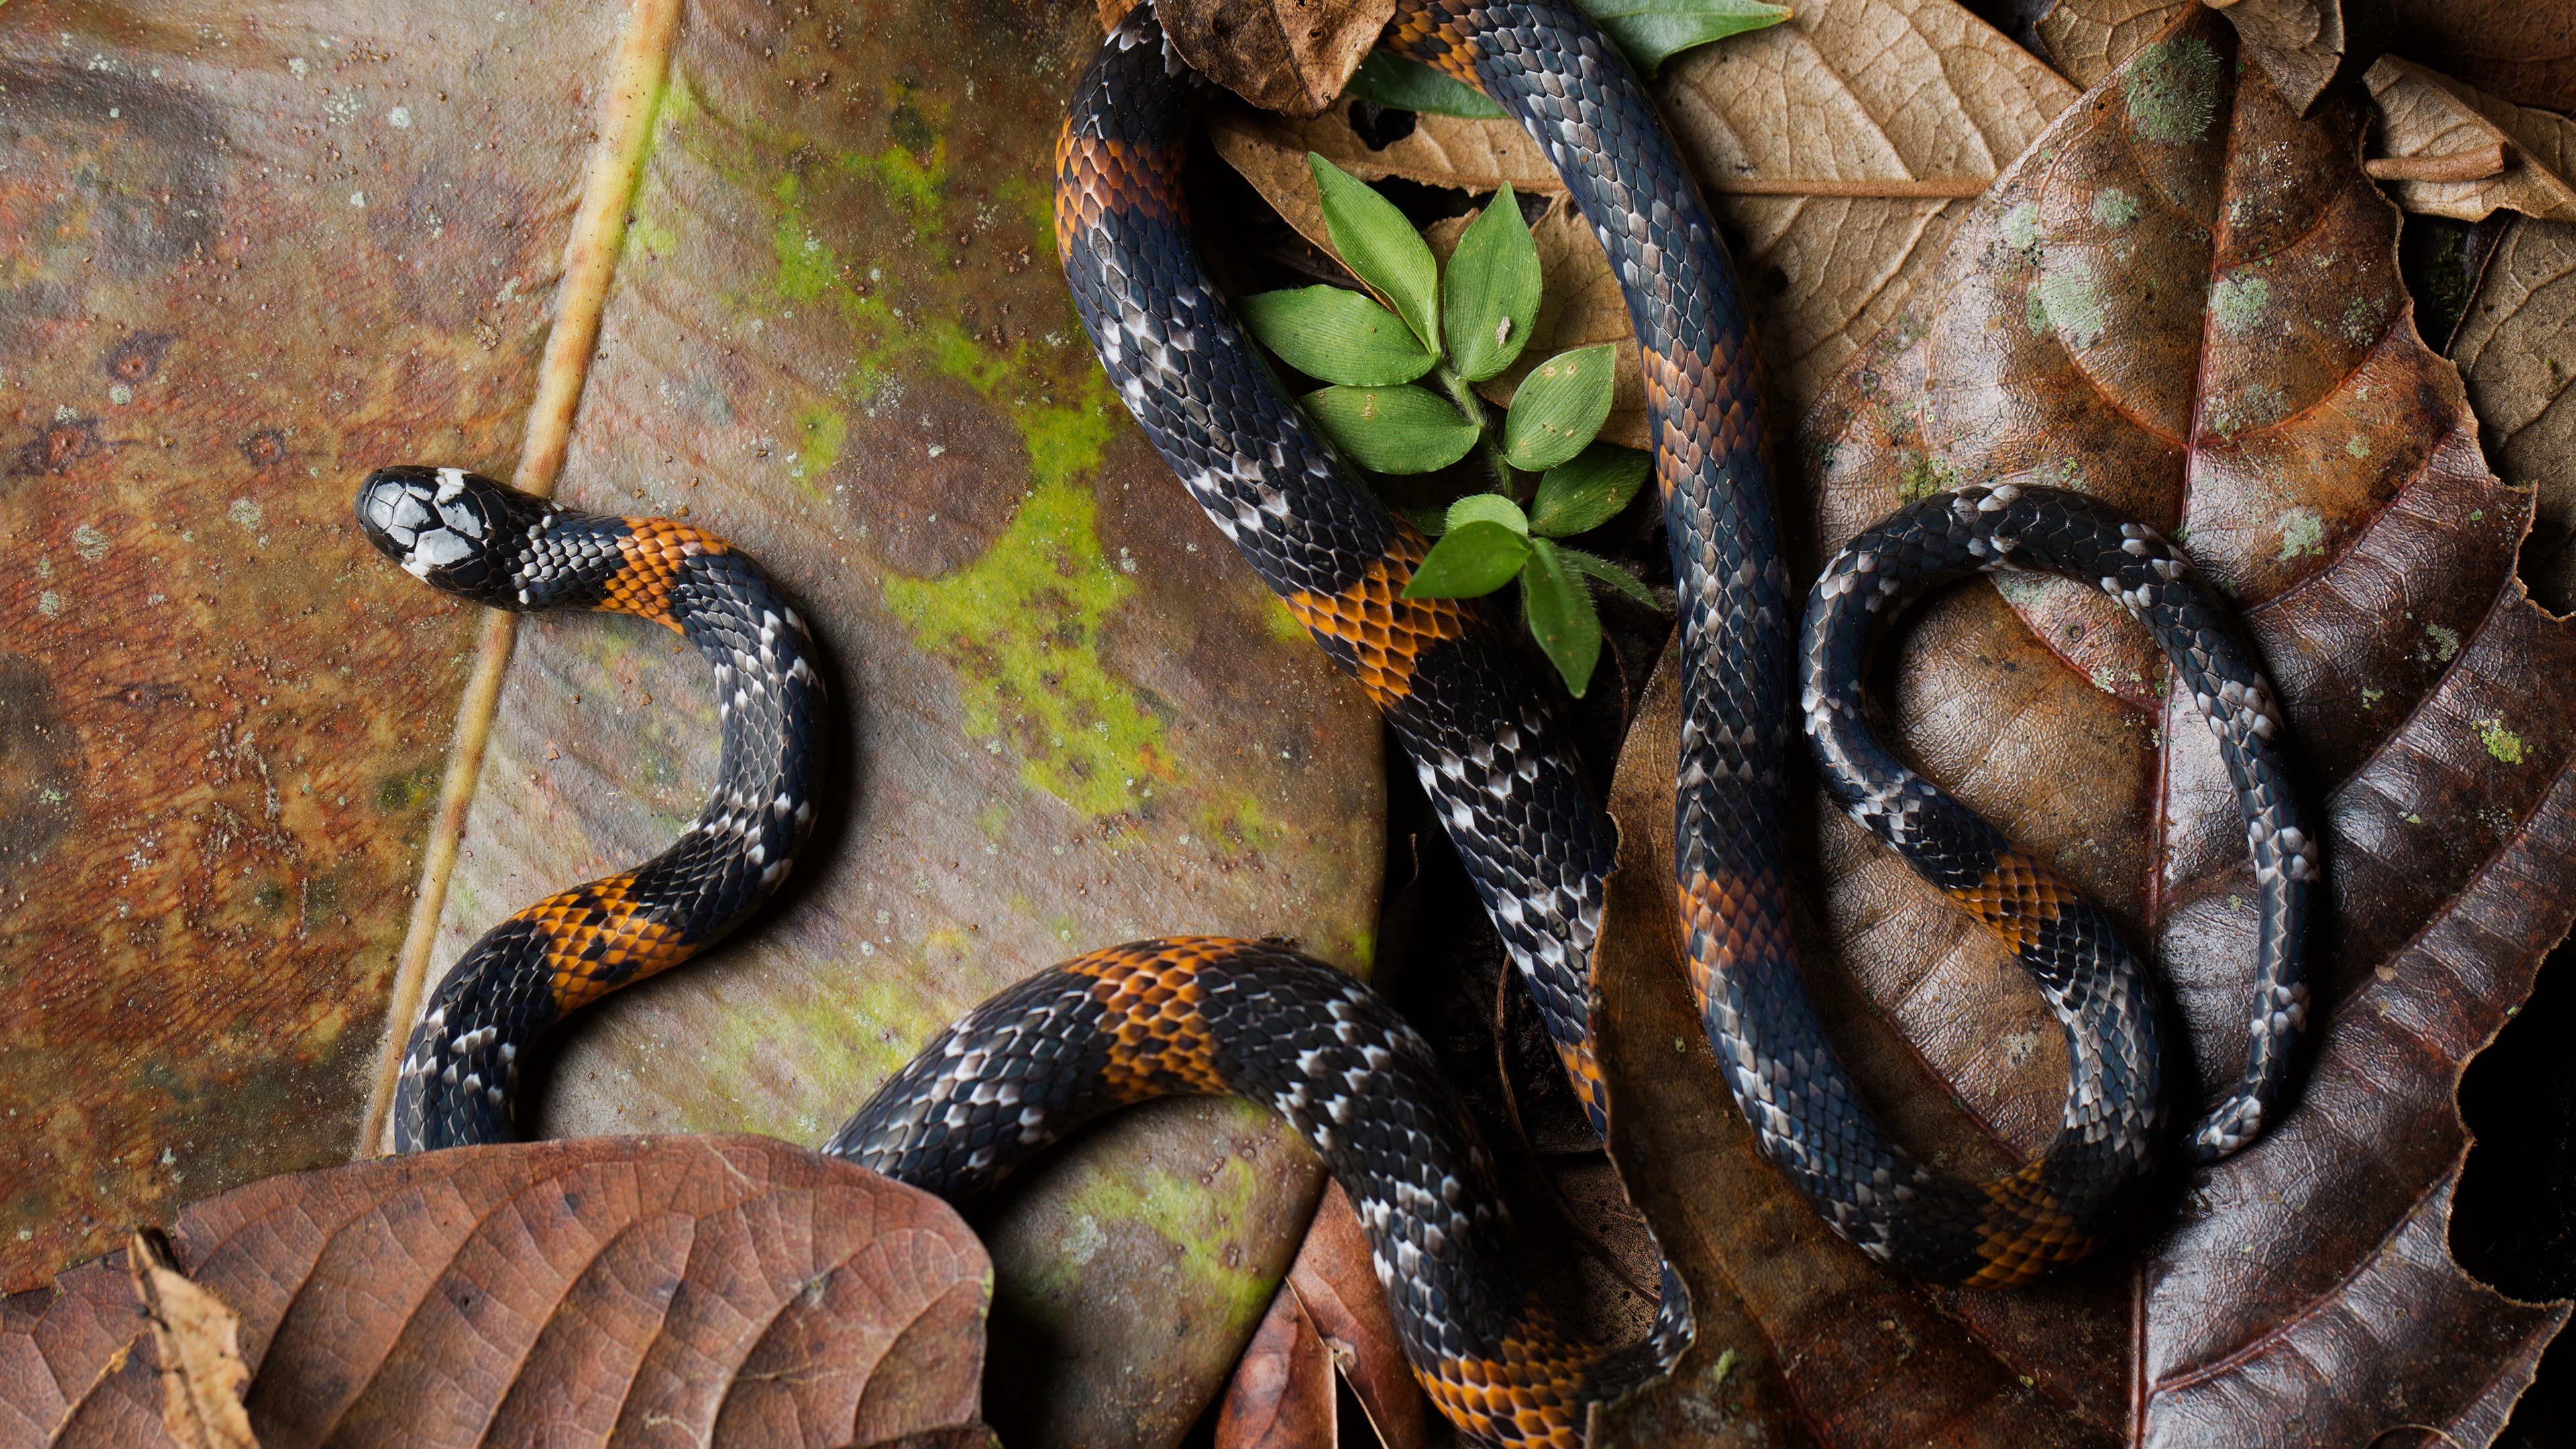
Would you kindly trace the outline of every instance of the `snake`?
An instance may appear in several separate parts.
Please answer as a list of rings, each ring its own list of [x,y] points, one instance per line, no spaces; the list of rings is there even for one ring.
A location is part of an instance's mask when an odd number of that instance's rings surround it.
[[[1776,526],[1761,367],[1721,235],[1629,63],[1580,10],[1556,0],[1400,0],[1380,43],[1485,91],[1539,143],[1620,277],[1643,359],[1654,466],[1675,573],[1681,679],[1673,880],[1686,971],[1719,1069],[1764,1154],[1862,1254],[1926,1282],[2007,1288],[2083,1258],[2108,1239],[2171,1136],[2161,998],[2112,922],[2062,876],[1919,774],[1872,732],[1861,688],[1869,655],[1903,605],[1956,579],[1999,568],[2053,573],[2101,588],[2142,624],[2170,662],[2177,696],[2205,719],[2236,786],[2261,903],[2245,1069],[2182,1134],[2187,1161],[2211,1163],[2252,1143],[2282,1108],[2306,1014],[2310,905],[2323,871],[2284,757],[2285,722],[2256,655],[2180,547],[2088,495],[2003,480],[1924,498],[1857,535],[1827,560],[1798,623]],[[1612,1101],[1592,1044],[1590,971],[1616,835],[1572,749],[1564,710],[1487,602],[1405,596],[1429,541],[1385,507],[1288,394],[1208,276],[1191,237],[1182,177],[1189,134],[1214,87],[1170,45],[1149,0],[1118,20],[1077,85],[1056,150],[1055,231],[1076,310],[1119,397],[1215,528],[1389,721],[1492,920],[1595,1130],[1606,1133]],[[1177,936],[1108,947],[1035,973],[970,1010],[885,1083],[821,1150],[959,1202],[972,1200],[1054,1139],[1121,1105],[1173,1093],[1238,1094],[1279,1110],[1351,1195],[1415,1379],[1470,1439],[1499,1446],[1580,1444],[1588,1412],[1666,1373],[1692,1338],[1689,1292],[1667,1259],[1652,1328],[1622,1348],[1570,1334],[1530,1284],[1490,1154],[1423,1036],[1364,982],[1279,943]],[[507,1139],[520,1060],[564,1013],[713,945],[777,889],[811,828],[824,696],[806,626],[751,559],[703,529],[574,511],[455,467],[379,469],[359,489],[359,525],[376,548],[446,593],[501,608],[628,611],[680,631],[715,668],[723,735],[716,790],[695,825],[654,861],[529,906],[478,939],[442,982],[408,1041],[396,1092],[395,1145],[405,1152]],[[1800,730],[1833,798],[2009,947],[2061,1024],[2070,1070],[2059,1136],[2021,1168],[1978,1183],[1943,1174],[1886,1137],[1840,1063],[1807,998],[1790,932],[1783,840],[1792,734]]]

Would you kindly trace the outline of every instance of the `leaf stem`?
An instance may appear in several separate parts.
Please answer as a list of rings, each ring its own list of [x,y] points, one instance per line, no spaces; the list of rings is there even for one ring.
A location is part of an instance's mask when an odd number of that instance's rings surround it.
[[[1517,502],[1526,502],[1518,490],[1514,473],[1504,455],[1483,401],[1444,356],[1434,369],[1435,377],[1462,414],[1478,428],[1478,446],[1495,480],[1495,491]]]

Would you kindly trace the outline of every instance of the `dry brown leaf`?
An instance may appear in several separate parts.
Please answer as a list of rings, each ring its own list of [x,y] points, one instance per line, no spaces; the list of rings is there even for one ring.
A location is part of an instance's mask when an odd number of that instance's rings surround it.
[[[2498,172],[2456,180],[2400,179],[2375,166],[2394,199],[2409,211],[2478,222],[2500,208],[2563,222],[2576,221],[2576,121],[2549,112],[2515,105],[2409,61],[2387,56],[2372,67],[2365,79],[2381,114],[2377,140],[2393,159],[2486,154],[2501,146],[2504,164]]]
[[[171,1440],[187,1449],[259,1449],[242,1401],[251,1376],[240,1349],[240,1318],[220,1297],[190,1280],[181,1269],[167,1236],[156,1228],[138,1228],[128,1241],[127,1260],[134,1288],[152,1332],[164,1394],[163,1425]]]
[[[2521,574],[2541,604],[2562,613],[2576,610],[2576,498],[2576,304],[2576,223],[2527,219],[2515,220],[2488,261],[2476,296],[2451,344],[2451,358],[2462,372],[2491,464],[2504,480],[2535,489],[2535,526],[2523,547]]]
[[[1288,1281],[1385,1449],[1433,1449],[1443,1426],[1410,1369],[1374,1267],[1365,1233],[1347,1193],[1336,1183],[1327,1189]]]
[[[1297,116],[1311,116],[1333,102],[1392,17],[1395,0],[1159,0],[1156,13],[1175,50],[1200,72],[1258,107]]]
[[[1298,121],[1228,108],[1210,112],[1207,126],[1218,153],[1273,201],[1293,188],[1279,156],[1292,158],[1310,196],[1313,182],[1302,161],[1308,151],[1317,152],[1354,177],[1373,182],[1390,177],[1483,193],[1508,183],[1526,194],[1564,194],[1564,182],[1517,123],[1507,120],[1473,120],[1430,114],[1417,115],[1414,131],[1381,147],[1371,147],[1353,128],[1349,119],[1354,102],[1345,99],[1317,116]]]
[[[2285,102],[2298,114],[2307,115],[2325,89],[2339,80],[2359,75],[2386,47],[2393,19],[2387,0],[2220,0],[2248,52],[2264,69]]]
[[[334,1443],[399,1425],[418,1443],[695,1442],[827,1447],[897,1441],[941,1428],[973,1429],[952,1444],[985,1443],[976,1422],[991,1268],[975,1237],[943,1202],[845,1163],[763,1137],[596,1138],[421,1154],[267,1179],[188,1207],[172,1233],[201,1290],[239,1308],[242,1360],[251,1370],[245,1420],[269,1444]],[[0,1440],[75,1446],[203,1446],[161,1419],[163,1354],[136,1318],[128,1272],[111,1258],[69,1270],[52,1286],[0,1300]],[[222,1379],[185,1363],[200,1403]],[[156,1282],[167,1303],[175,1276]]]
[[[2046,66],[1950,0],[1820,0],[1783,24],[1680,55],[1653,88],[1684,155],[1731,238],[1769,374],[1794,409],[1805,407],[1825,378],[1902,305],[1972,199],[2077,93]],[[1516,123],[1422,116],[1414,133],[1377,150],[1351,130],[1345,105],[1301,125],[1227,113],[1211,119],[1218,150],[1308,239],[1327,245],[1302,156],[1311,148],[1364,180],[1391,177],[1484,193],[1507,181],[1523,193],[1563,194],[1552,166]],[[1539,237],[1550,302],[1559,307],[1555,350],[1633,335],[1597,244],[1570,214]],[[1636,446],[1645,436],[1641,389],[1624,392],[1603,435]]]
[[[1837,1239],[1753,1149],[1717,1083],[1671,960],[1669,879],[1667,845],[1649,840],[1611,885],[1604,922],[1602,1059],[1618,1100],[1613,1149],[1696,1295],[1704,1340],[1670,1383],[1620,1411],[1621,1443],[1661,1443],[1710,1419],[1837,1446],[2487,1443],[2569,1308],[2512,1303],[2461,1272],[2445,1241],[2465,1140],[2452,1090],[2462,1064],[2506,1022],[2576,909],[2576,633],[2526,604],[2512,570],[2532,499],[2487,475],[2454,374],[2415,337],[2393,258],[2397,216],[2358,168],[2364,107],[2341,91],[2300,122],[2204,13],[2056,123],[1964,224],[1933,285],[1826,394],[1791,452],[1816,484],[1805,521],[1826,546],[1939,486],[2011,480],[2074,483],[2174,532],[2234,603],[2283,700],[2330,864],[2316,1052],[2297,1099],[2263,1143],[2209,1170],[2183,1173],[2098,1260],[2025,1292],[1968,1294],[1894,1280]],[[2191,707],[2088,651],[2136,625],[2075,585],[2007,578],[1943,591],[1884,645],[1901,745],[1933,776],[2084,887],[2155,961],[2202,1083],[2232,1081],[2243,1047],[2243,989],[2258,922],[2235,796]],[[1857,1082],[1900,1136],[1971,1177],[2015,1161],[2054,1134],[2065,1071],[2057,1029],[1993,941],[1819,796],[1791,844],[1806,981]],[[1612,807],[1640,834],[1669,830],[1670,801],[1620,783]],[[1654,743],[1653,787],[1669,790],[1669,744]]]
[[[1239,1362],[1220,1408],[1214,1432],[1214,1449],[1322,1449],[1338,1440],[1333,1358],[1294,1288],[1283,1282]]]

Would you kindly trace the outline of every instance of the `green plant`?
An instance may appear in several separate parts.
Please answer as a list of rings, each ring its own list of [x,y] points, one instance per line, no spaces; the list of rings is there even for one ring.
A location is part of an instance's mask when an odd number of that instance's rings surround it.
[[[1386,303],[1328,285],[1249,296],[1238,304],[1256,336],[1290,366],[1330,384],[1303,399],[1314,420],[1347,456],[1375,474],[1435,473],[1480,450],[1492,489],[1407,514],[1437,540],[1405,590],[1407,597],[1472,597],[1491,593],[1518,579],[1528,627],[1576,696],[1585,693],[1603,637],[1587,579],[1652,602],[1644,586],[1623,568],[1555,541],[1599,527],[1625,507],[1649,471],[1645,454],[1595,441],[1611,407],[1616,349],[1604,344],[1556,355],[1527,372],[1497,428],[1472,385],[1501,373],[1519,358],[1539,306],[1541,276],[1535,243],[1508,184],[1464,231],[1444,272],[1412,222],[1376,191],[1310,152],[1329,236],[1347,266]],[[1523,474],[1539,474],[1534,490],[1523,487]],[[1427,376],[1439,391],[1414,384]]]

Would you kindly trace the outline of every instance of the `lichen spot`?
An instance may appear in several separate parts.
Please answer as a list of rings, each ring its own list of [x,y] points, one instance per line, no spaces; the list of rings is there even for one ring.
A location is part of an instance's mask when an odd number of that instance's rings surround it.
[[[2501,720],[2494,718],[2480,718],[2474,722],[2484,747],[2493,758],[2503,763],[2517,765],[2524,761],[2524,744],[2519,735],[2505,729]]]
[[[2220,74],[2219,58],[2209,44],[2198,36],[2186,35],[2144,46],[2127,67],[2122,81],[2129,115],[2138,133],[2152,141],[2175,144],[2199,141],[2206,136],[2216,115]]]
[[[2324,531],[2322,517],[2313,510],[2305,508],[2291,508],[2278,515],[2275,521],[2281,537],[2281,545],[2276,561],[2286,562],[2303,555],[2322,555]]]
[[[2114,230],[2125,228],[2139,216],[2141,209],[2138,199],[2130,193],[2115,187],[2107,187],[2097,194],[2090,208],[2090,215],[2095,223],[2107,229]]]
[[[2045,256],[2031,295],[2037,311],[2070,350],[2081,350],[2091,347],[2107,329],[2107,318],[2101,291],[2090,266],[2082,257],[2052,253]]]
[[[2005,215],[2001,224],[2002,235],[2007,245],[2015,250],[2028,253],[2036,248],[2041,238],[2038,208],[2034,202],[2025,201],[2010,209]]]
[[[2228,334],[2241,336],[2251,332],[2262,323],[2270,298],[2269,281],[2259,275],[2242,274],[2221,279],[2213,286],[2210,296],[2211,313],[2218,327]]]

